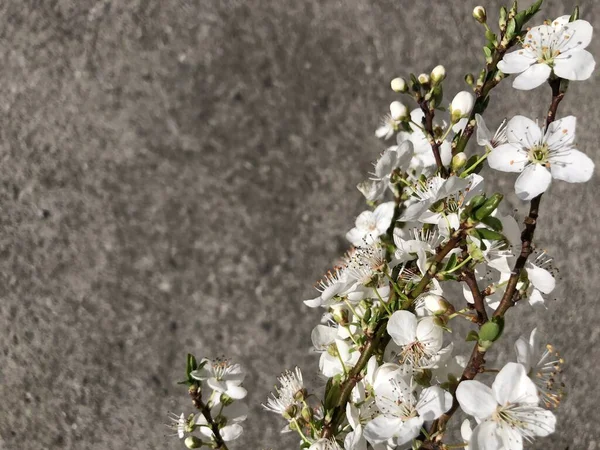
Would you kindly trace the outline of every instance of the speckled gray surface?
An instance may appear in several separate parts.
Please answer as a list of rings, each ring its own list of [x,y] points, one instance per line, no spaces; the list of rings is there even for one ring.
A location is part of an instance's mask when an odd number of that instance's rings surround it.
[[[168,412],[189,408],[185,392],[174,383],[181,377],[186,351],[209,356],[225,354],[248,367],[249,402],[255,406],[241,448],[294,448],[295,439],[278,435],[282,422],[259,407],[279,371],[298,363],[314,381],[315,357],[308,354],[311,329],[320,315],[300,302],[312,294],[312,284],[346,247],[343,237],[363,203],[354,185],[363,179],[383,145],[372,136],[379,117],[393,97],[387,82],[396,75],[425,71],[442,62],[450,73],[446,92],[460,89],[462,74],[480,67],[481,28],[469,17],[474,1],[187,0],[75,1],[3,0],[0,5],[0,449],[183,449],[164,426]],[[597,248],[599,242],[598,177],[585,185],[554,184],[543,202],[538,243],[555,256],[563,277],[546,314],[537,320],[525,304],[510,312],[507,342],[538,321],[567,360],[566,376],[571,393],[560,408],[557,433],[534,448],[600,449],[597,379],[600,345]],[[598,163],[597,135],[600,124],[597,74],[589,81],[573,85],[559,112],[579,115],[578,145]],[[548,90],[517,94],[507,83],[496,91],[489,116],[494,124],[507,114],[543,115],[548,101]],[[542,16],[549,19],[571,9],[574,2],[549,0]],[[600,2],[581,0],[584,18],[599,26]],[[513,195],[507,207],[527,210]],[[599,57],[600,39],[595,39],[590,50]],[[497,350],[508,358],[509,342]],[[496,180],[507,188],[511,175]],[[501,2],[489,1],[490,15]]]

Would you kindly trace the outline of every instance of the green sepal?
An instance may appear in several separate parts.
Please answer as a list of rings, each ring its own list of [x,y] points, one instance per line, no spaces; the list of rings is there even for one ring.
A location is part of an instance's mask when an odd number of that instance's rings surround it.
[[[457,262],[457,258],[456,253],[452,253],[444,270],[447,271],[449,271],[455,267]]]
[[[334,409],[337,405],[339,398],[341,382],[339,376],[334,376],[328,380],[326,388],[324,407],[325,411],[329,411]]]
[[[187,355],[186,368],[186,372],[187,380],[188,382],[192,382],[195,380],[191,377],[191,373],[195,370],[197,370],[198,366],[195,356],[189,353]]]
[[[483,49],[485,56],[486,63],[488,63],[492,61],[492,51],[488,46],[484,46]]]

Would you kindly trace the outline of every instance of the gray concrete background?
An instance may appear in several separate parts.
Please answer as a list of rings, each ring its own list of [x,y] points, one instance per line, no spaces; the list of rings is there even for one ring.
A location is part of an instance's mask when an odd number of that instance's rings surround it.
[[[364,205],[356,188],[383,147],[372,134],[393,96],[387,85],[394,76],[427,70],[442,62],[448,70],[447,94],[462,89],[462,75],[481,66],[482,29],[469,17],[475,1],[354,0],[350,1],[189,0],[71,1],[4,0],[0,4],[0,439],[1,449],[182,449],[164,426],[168,411],[191,411],[184,389],[174,383],[181,378],[187,350],[201,356],[225,355],[246,365],[253,414],[239,448],[295,448],[295,439],[277,434],[283,422],[259,408],[280,371],[299,363],[313,384],[316,358],[308,354],[310,331],[320,315],[300,302],[313,294],[312,285],[347,246],[343,237]],[[504,359],[511,355],[512,340],[538,322],[567,360],[566,376],[570,394],[559,410],[557,434],[536,444],[538,449],[600,449],[597,379],[600,354],[598,250],[598,177],[585,185],[554,184],[542,205],[538,244],[549,250],[561,270],[561,280],[546,314],[537,317],[525,304],[510,312],[507,339],[497,349]],[[559,114],[577,113],[579,147],[599,163],[597,144],[600,115],[597,74],[587,82],[573,84]],[[505,114],[543,115],[550,100],[547,88],[520,94],[506,83],[494,93],[488,120],[495,126]],[[574,2],[549,0],[540,17],[551,18],[571,10]],[[583,17],[599,26],[600,1],[581,0]],[[509,189],[515,177],[494,173],[495,183]],[[506,205],[524,215],[527,208],[512,195]],[[496,15],[500,1],[488,1],[489,16]],[[600,40],[595,38],[590,50],[599,57]]]

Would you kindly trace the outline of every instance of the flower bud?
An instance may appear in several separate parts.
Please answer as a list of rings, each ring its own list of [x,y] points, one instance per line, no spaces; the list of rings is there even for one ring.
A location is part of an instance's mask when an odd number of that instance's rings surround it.
[[[431,75],[431,79],[433,83],[434,84],[438,84],[445,79],[446,75],[446,71],[444,66],[442,65],[438,65],[432,70]]]
[[[432,293],[427,293],[421,298],[427,310],[431,311],[435,315],[439,315],[454,312],[454,307],[443,297],[439,295]]]
[[[398,101],[395,101],[390,104],[390,111],[392,119],[401,121],[407,119],[409,115],[408,109],[405,105]]]
[[[465,75],[465,81],[469,86],[473,86],[475,82],[475,79],[473,74],[471,73],[467,73],[469,74]]]
[[[451,167],[453,171],[457,171],[465,166],[468,159],[465,153],[464,152],[460,152],[453,156],[453,157],[451,161]]]
[[[397,77],[398,78],[394,78],[391,82],[391,87],[393,91],[400,93],[406,92],[408,89],[407,83],[406,82],[403,78]]]
[[[450,106],[451,117],[452,123],[456,123],[462,118],[469,116],[474,106],[475,100],[473,94],[467,91],[460,91],[454,98]]]
[[[417,78],[419,83],[423,85],[426,85],[430,83],[430,76],[424,73],[421,73]]]
[[[185,446],[189,449],[195,449],[200,448],[204,445],[203,444],[202,440],[201,440],[195,436],[187,436],[184,442]]]
[[[487,19],[487,15],[486,10],[483,6],[476,6],[473,11],[473,16],[478,22],[482,24],[486,23]]]

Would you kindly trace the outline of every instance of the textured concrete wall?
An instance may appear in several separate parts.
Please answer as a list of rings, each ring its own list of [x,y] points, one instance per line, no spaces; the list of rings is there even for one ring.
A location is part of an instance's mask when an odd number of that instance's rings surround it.
[[[248,367],[249,402],[254,405],[242,448],[294,448],[295,438],[278,436],[282,422],[259,407],[280,371],[299,363],[313,384],[316,358],[308,354],[311,329],[320,316],[300,301],[313,295],[312,284],[348,246],[343,237],[363,205],[355,185],[365,177],[383,146],[372,134],[393,96],[387,85],[393,76],[429,70],[441,62],[449,69],[448,92],[462,88],[462,75],[481,66],[482,29],[469,17],[475,1],[333,0],[2,0],[0,12],[0,449],[183,449],[164,426],[168,411],[190,410],[184,389],[179,386],[186,351],[209,356],[227,355]],[[511,357],[511,340],[538,322],[567,360],[566,373],[570,394],[560,409],[557,434],[536,444],[538,449],[600,449],[597,374],[600,353],[598,253],[598,176],[584,185],[554,184],[543,201],[538,243],[555,256],[562,278],[547,312],[537,320],[527,304],[510,311],[506,343],[497,350],[504,359]],[[578,114],[578,143],[597,163],[600,116],[597,75],[585,83],[574,83],[559,112]],[[495,92],[489,114],[493,125],[508,114],[543,115],[550,99],[547,88],[519,94],[506,83]],[[549,19],[572,9],[574,1],[548,0],[542,16]],[[600,26],[600,1],[581,0],[584,18]],[[495,183],[509,189],[515,177],[494,173]],[[524,215],[527,208],[512,195],[506,205]],[[600,58],[600,39],[594,40],[590,50]],[[492,15],[500,1],[487,2]]]

